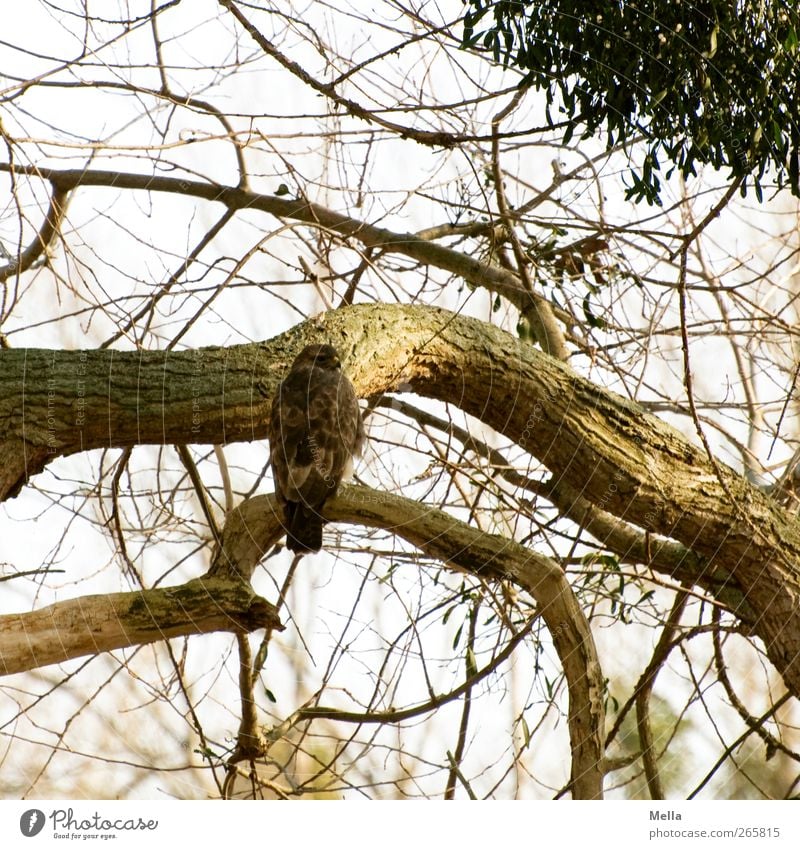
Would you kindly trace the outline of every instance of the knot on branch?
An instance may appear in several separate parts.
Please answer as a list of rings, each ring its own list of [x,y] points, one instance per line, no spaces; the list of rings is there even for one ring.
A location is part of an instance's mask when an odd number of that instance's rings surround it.
[[[255,596],[248,607],[237,614],[234,620],[240,629],[247,633],[264,628],[265,629],[283,631],[285,626],[282,624],[277,607],[260,596]]]

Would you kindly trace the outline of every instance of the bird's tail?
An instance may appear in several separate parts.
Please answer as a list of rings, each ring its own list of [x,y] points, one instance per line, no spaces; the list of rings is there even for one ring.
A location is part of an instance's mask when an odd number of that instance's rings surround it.
[[[287,502],[284,508],[286,532],[287,539],[286,544],[288,549],[295,553],[307,553],[320,551],[322,544],[322,534],[323,520],[318,511],[308,507],[298,502]]]

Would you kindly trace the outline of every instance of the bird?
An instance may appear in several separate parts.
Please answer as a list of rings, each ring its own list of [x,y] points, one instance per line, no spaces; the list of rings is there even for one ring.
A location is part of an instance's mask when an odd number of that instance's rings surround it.
[[[277,498],[283,514],[287,548],[297,554],[316,552],[322,548],[322,530],[324,522],[321,512],[327,500],[335,496],[342,479],[352,473],[354,456],[360,455],[366,436],[357,397],[353,385],[341,370],[341,360],[335,348],[328,344],[311,344],[303,348],[278,386],[272,401],[269,428],[270,453]]]

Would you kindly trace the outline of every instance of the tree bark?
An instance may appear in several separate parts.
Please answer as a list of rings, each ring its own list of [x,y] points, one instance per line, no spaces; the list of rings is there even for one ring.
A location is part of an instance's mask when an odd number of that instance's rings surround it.
[[[572,756],[570,787],[574,798],[587,799],[602,798],[604,739],[603,677],[590,627],[563,571],[554,561],[501,536],[485,533],[427,505],[361,486],[342,486],[337,497],[325,505],[323,512],[327,520],[359,524],[380,528],[388,527],[429,556],[449,566],[479,577],[510,580],[537,601],[537,611],[545,621],[564,671],[569,697],[568,721]],[[282,525],[275,496],[256,496],[240,504],[228,518],[222,537],[222,544],[210,571],[212,575],[233,573],[248,581],[265,552],[282,536]]]
[[[251,631],[261,628],[283,629],[276,608],[255,594],[249,586],[241,581],[222,578],[208,579],[199,578],[179,586],[138,591],[85,596],[56,603],[44,608],[30,612],[0,616],[0,674],[6,675],[101,652],[183,636],[220,631]]]
[[[492,325],[426,306],[357,305],[331,312],[265,343],[181,352],[148,352],[0,350],[0,483],[6,493],[17,488],[50,457],[91,448],[165,442],[221,443],[265,438],[269,401],[276,381],[304,343],[325,340],[340,349],[359,395],[366,397],[401,388],[454,404],[497,430],[541,460],[555,477],[607,512],[684,545],[700,558],[685,565],[681,578],[696,582],[726,605],[763,640],[767,653],[793,694],[800,695],[800,531],[794,518],[727,466],[713,463],[678,432],[637,405],[586,380],[563,365]]]
[[[255,595],[248,583],[264,554],[283,535],[282,520],[275,495],[262,495],[244,501],[230,514],[222,533],[222,542],[207,576],[177,587],[82,597],[62,602],[28,613],[0,616],[0,673],[9,674],[94,653],[180,636],[217,631],[249,631],[264,627],[282,629],[275,606]],[[479,577],[507,579],[529,592],[548,628],[564,670],[569,697],[568,722],[572,755],[570,788],[574,798],[602,799],[603,787],[604,682],[589,624],[561,568],[553,561],[501,536],[486,534],[424,504],[360,486],[343,486],[338,496],[327,504],[323,510],[326,519],[389,528],[434,559]]]

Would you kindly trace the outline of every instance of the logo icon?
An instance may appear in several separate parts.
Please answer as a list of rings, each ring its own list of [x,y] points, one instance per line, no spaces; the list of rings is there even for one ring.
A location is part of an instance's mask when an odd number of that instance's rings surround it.
[[[39,834],[44,826],[45,822],[45,815],[40,809],[29,809],[22,814],[20,818],[20,829],[22,834],[28,837],[33,837]]]

